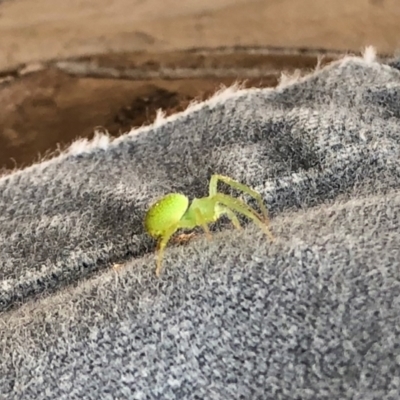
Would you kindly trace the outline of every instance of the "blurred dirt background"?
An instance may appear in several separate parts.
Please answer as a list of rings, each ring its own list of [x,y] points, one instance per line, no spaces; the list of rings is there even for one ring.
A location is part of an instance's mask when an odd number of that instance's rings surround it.
[[[396,0],[201,0],[95,0],[59,2],[52,0],[0,0],[0,168],[12,169],[27,166],[58,149],[62,149],[79,137],[92,137],[96,130],[105,130],[115,136],[152,121],[160,107],[168,114],[185,109],[192,99],[206,99],[223,85],[227,86],[238,80],[248,86],[275,86],[282,71],[290,73],[298,69],[304,73],[350,52],[357,53],[368,45],[374,45],[381,55],[395,56],[400,48],[400,2]]]

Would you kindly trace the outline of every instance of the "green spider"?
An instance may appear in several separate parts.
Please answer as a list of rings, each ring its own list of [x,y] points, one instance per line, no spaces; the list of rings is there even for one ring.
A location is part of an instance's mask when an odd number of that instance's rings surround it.
[[[208,224],[215,222],[224,214],[229,218],[236,229],[241,229],[240,223],[234,211],[247,217],[255,222],[273,242],[274,239],[267,226],[268,222],[268,214],[262,200],[261,195],[249,187],[234,180],[228,177],[220,175],[212,175],[209,186],[209,196],[201,198],[194,198],[189,207],[189,199],[185,195],[178,193],[172,193],[165,196],[155,202],[146,213],[144,222],[145,228],[149,235],[158,240],[157,251],[158,253],[156,275],[159,276],[161,272],[161,266],[165,248],[174,233],[180,229],[192,229],[199,226],[202,227],[208,239],[211,240],[211,233],[209,229]],[[217,192],[217,187],[218,181],[224,182],[234,188],[248,194],[257,201],[263,215],[258,214],[255,210],[241,200],[228,195]]]

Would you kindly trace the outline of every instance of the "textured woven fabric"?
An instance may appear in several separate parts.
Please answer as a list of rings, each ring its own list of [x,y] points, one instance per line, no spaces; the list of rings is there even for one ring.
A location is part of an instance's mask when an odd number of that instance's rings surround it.
[[[270,89],[228,89],[206,102],[191,106],[188,110],[114,140],[99,136],[93,143],[78,142],[59,157],[0,178],[0,399],[399,399],[400,388],[400,62],[382,63],[370,58],[347,57],[304,78]],[[272,243],[252,222],[244,225],[246,229],[237,232],[225,219],[215,226],[211,243],[201,233],[185,245],[167,247],[161,278],[155,276],[154,241],[143,232],[143,213],[158,196],[178,190],[191,198],[207,195],[209,178],[214,173],[224,174],[249,185],[261,193],[271,215],[271,229],[276,240]]]

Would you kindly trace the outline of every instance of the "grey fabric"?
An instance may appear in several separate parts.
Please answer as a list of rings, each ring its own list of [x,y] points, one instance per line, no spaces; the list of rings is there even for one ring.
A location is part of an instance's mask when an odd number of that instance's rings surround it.
[[[67,154],[0,179],[0,399],[398,399],[400,395],[400,141],[400,73],[395,60],[388,64],[348,57],[298,81],[273,89],[229,90],[180,114],[109,143],[102,137],[94,145],[79,143]],[[167,247],[162,277],[155,278],[154,241],[143,232],[143,213],[157,197],[175,190],[196,198],[207,194],[209,178],[214,173],[225,174],[260,191],[271,214],[271,229],[276,239],[272,244],[252,222],[237,232],[224,220],[215,226],[212,243],[201,234],[185,245]]]

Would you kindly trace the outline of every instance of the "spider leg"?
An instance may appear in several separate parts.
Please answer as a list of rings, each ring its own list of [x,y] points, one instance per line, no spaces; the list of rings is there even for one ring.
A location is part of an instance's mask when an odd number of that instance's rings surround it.
[[[196,218],[196,222],[201,226],[205,233],[208,240],[210,241],[212,240],[212,236],[209,228],[203,217],[203,216],[200,210],[196,208],[195,211]]]
[[[174,224],[166,231],[157,244],[156,253],[157,251],[157,264],[156,273],[157,277],[159,277],[161,272],[161,267],[165,248],[173,234],[179,229],[179,224]]]
[[[257,225],[258,225],[263,232],[268,236],[271,241],[274,241],[274,237],[268,228],[263,221],[255,211],[245,203],[240,200],[221,193],[218,193],[214,195],[213,199],[228,208],[244,215],[253,221]]]
[[[238,219],[234,212],[233,212],[228,208],[224,206],[224,207],[219,206],[221,207],[220,215],[221,215],[225,214],[229,219],[237,230],[242,228]]]
[[[161,267],[165,249],[168,243],[173,235],[178,229],[182,228],[186,228],[189,226],[185,223],[181,221],[173,225],[166,230],[158,242],[156,250],[157,254],[157,263],[156,274],[158,278],[161,273]],[[196,224],[202,227],[206,234],[208,240],[212,240],[212,236],[208,226],[200,210],[195,208]]]
[[[209,187],[209,196],[211,197],[217,194],[217,187],[218,181],[221,181],[228,185],[249,195],[254,198],[257,202],[263,215],[263,216],[259,215],[258,213],[254,211],[259,217],[259,219],[264,220],[265,223],[268,223],[269,219],[267,210],[263,202],[261,195],[246,185],[240,183],[228,177],[221,175],[216,174],[211,176]]]

